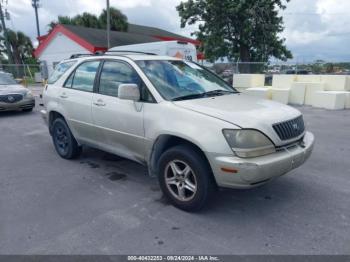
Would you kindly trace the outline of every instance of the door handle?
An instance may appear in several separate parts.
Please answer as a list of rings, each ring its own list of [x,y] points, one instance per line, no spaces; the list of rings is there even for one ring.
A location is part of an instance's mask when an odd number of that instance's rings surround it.
[[[59,96],[64,99],[69,97],[65,94],[67,93],[63,93]]]
[[[106,105],[103,100],[99,99],[95,102],[94,101],[94,105],[99,106],[105,106]]]

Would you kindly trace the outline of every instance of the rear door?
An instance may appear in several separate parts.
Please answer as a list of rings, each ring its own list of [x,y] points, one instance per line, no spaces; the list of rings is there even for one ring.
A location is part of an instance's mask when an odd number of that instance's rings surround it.
[[[80,141],[89,144],[93,144],[96,136],[92,121],[91,108],[94,88],[97,72],[100,64],[100,60],[94,60],[92,61],[88,61],[81,63],[69,77],[60,92],[59,98],[65,111],[67,121],[75,137]]]
[[[101,66],[101,68],[97,91],[93,96],[92,111],[93,121],[98,134],[100,146],[105,150],[142,163],[144,159],[145,143],[143,117],[143,101],[137,102],[129,100],[123,100],[118,98],[118,88],[120,84],[137,84],[141,89],[141,94],[144,87],[143,83],[137,72],[126,62],[118,60],[105,60]]]

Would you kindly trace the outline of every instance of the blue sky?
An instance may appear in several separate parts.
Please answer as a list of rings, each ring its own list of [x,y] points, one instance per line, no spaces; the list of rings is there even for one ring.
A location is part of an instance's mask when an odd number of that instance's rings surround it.
[[[294,60],[301,62],[307,62],[322,59],[329,61],[350,61],[350,18],[349,20],[350,1],[338,0],[291,0],[287,8],[283,13],[285,24],[285,30],[282,35],[286,40],[287,47],[294,53]],[[180,20],[175,8],[181,0],[110,0],[112,6],[119,8],[127,15],[130,22],[140,24],[158,27],[188,36],[196,27],[190,27],[183,29],[180,28]],[[47,32],[47,24],[51,21],[56,19],[58,15],[65,15],[72,16],[85,11],[97,14],[105,7],[106,0],[62,0],[58,1],[48,0],[40,0],[41,6],[39,10],[39,14],[41,33],[43,34]],[[31,0],[8,0],[7,8],[11,15],[11,20],[6,23],[12,29],[23,31],[35,40],[36,34],[34,11],[31,5]]]

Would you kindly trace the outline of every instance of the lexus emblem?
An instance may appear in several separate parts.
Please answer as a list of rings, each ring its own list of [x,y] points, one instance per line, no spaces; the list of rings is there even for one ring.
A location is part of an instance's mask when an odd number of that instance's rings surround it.
[[[298,124],[294,123],[292,126],[294,130],[298,131],[299,129],[299,128]]]
[[[12,96],[8,96],[8,101],[10,102],[12,102],[16,99]]]

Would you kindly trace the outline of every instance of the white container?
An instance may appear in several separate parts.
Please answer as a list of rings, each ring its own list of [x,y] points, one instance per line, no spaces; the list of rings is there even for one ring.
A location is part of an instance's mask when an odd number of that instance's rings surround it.
[[[265,82],[265,75],[263,74],[234,74],[233,79],[233,86],[239,88],[249,88],[260,87],[264,86]]]
[[[249,95],[254,96],[265,99],[271,99],[271,90],[269,88],[261,87],[256,87],[254,88],[249,88],[244,91],[245,94]]]
[[[289,102],[291,104],[300,105],[304,105],[306,88],[307,88],[307,84],[305,83],[300,83],[294,82],[296,83],[293,83],[290,91]]]
[[[321,91],[325,91],[325,84],[323,83],[312,83],[308,82],[310,83],[304,83],[306,84],[305,99],[304,104],[306,105],[310,105],[310,107],[313,103],[314,99],[316,99],[316,97],[315,93]]]
[[[297,75],[296,80],[296,82],[306,82],[313,83],[322,82],[321,77],[321,75]]]
[[[291,88],[292,84],[296,81],[297,77],[296,75],[287,75],[283,74],[281,75],[273,75],[272,83],[272,87],[274,88],[278,88],[285,89]]]
[[[326,83],[325,84],[325,90],[328,91],[350,91],[350,79],[348,76],[342,75],[322,75],[321,78],[322,82]]]
[[[346,93],[345,102],[345,107],[346,109],[350,109],[350,92],[348,92]]]
[[[288,104],[289,100],[289,97],[290,89],[289,89],[271,88],[271,96],[272,100],[285,104]]]
[[[186,60],[193,61],[197,62],[197,53],[195,45],[186,42],[178,41],[159,41],[161,42],[156,42],[141,44],[127,45],[114,47],[109,49],[108,51],[128,51],[141,52],[150,53],[162,56],[166,56],[177,57]]]
[[[328,109],[333,110],[340,110],[345,108],[345,102],[347,94],[347,92],[337,91],[319,91],[315,93],[316,97],[316,98],[313,102],[313,106],[316,107]]]

